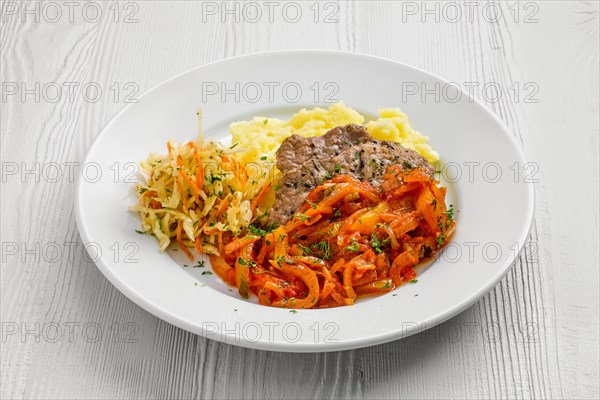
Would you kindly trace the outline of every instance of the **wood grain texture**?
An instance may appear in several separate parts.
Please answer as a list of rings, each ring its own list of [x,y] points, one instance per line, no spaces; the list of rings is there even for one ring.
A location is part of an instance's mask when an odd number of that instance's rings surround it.
[[[132,398],[599,398],[598,250],[599,20],[597,2],[529,2],[530,6],[501,3],[502,20],[490,23],[480,11],[452,22],[430,15],[406,13],[422,2],[338,2],[337,23],[324,23],[325,8],[315,24],[309,2],[300,2],[305,17],[293,24],[275,12],[273,23],[264,18],[257,22],[209,17],[200,3],[152,1],[116,4],[121,13],[115,23],[113,3],[101,3],[103,18],[92,24],[76,12],[73,23],[65,15],[56,23],[3,13],[0,29],[2,83],[34,83],[95,82],[104,90],[99,102],[89,102],[81,95],[55,102],[11,96],[1,104],[2,165],[80,162],[98,132],[124,105],[125,84],[133,83],[143,91],[176,74],[205,63],[251,52],[295,48],[340,49],[381,56],[418,66],[455,82],[495,83],[507,91],[498,101],[490,102],[480,90],[474,94],[508,125],[532,162],[539,166],[535,220],[529,244],[505,280],[473,307],[437,327],[402,340],[359,350],[321,354],[290,354],[248,350],[208,340],[169,325],[139,308],[114,288],[83,254],[73,212],[74,184],[67,179],[54,183],[28,175],[23,179],[10,176],[2,184],[1,201],[3,260],[0,275],[2,332],[0,397],[33,399]],[[80,243],[72,258],[65,255],[55,262],[22,251],[50,243]],[[7,256],[5,244],[18,243],[20,254]],[[526,103],[527,82],[540,90]],[[62,335],[55,341],[50,324],[62,326]],[[124,23],[124,17],[135,10],[136,23]],[[109,88],[116,83],[122,89],[118,100]],[[518,96],[510,95],[509,87],[521,88]],[[36,2],[17,2],[19,6],[35,7]],[[524,23],[532,13],[537,22]]]

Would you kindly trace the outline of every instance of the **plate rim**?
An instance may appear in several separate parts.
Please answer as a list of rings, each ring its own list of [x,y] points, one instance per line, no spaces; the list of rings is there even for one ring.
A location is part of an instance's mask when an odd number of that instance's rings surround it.
[[[142,296],[122,282],[104,262],[102,258],[93,261],[108,281],[130,300],[151,314],[171,324],[194,334],[231,345],[261,350],[282,352],[311,353],[340,351],[368,347],[396,340],[422,332],[450,319],[473,305],[494,288],[511,269],[521,254],[531,233],[535,215],[535,188],[533,184],[526,184],[526,190],[528,219],[520,237],[516,241],[518,245],[518,250],[489,282],[481,287],[465,300],[432,317],[419,321],[417,328],[409,331],[400,329],[396,331],[332,343],[269,343],[261,340],[257,342],[235,341],[236,335],[224,333],[208,338],[207,331],[203,326],[191,324],[166,310]],[[366,58],[375,61],[398,65],[436,79],[449,85],[449,81],[427,70],[402,62],[383,57],[351,51],[319,49],[291,49],[256,52],[225,58],[191,68],[162,81],[147,89],[138,97],[138,101],[160,87],[185,75],[206,67],[239,59],[258,58],[271,55],[286,56],[308,55],[313,54]],[[459,87],[455,87],[464,95],[477,105],[494,120],[511,143],[520,162],[527,163],[527,158],[521,145],[505,123],[493,112],[479,100],[472,96]],[[75,186],[74,205],[77,228],[84,244],[90,242],[89,234],[83,227],[83,217],[81,208],[83,177],[79,175]],[[99,141],[119,117],[138,103],[132,103],[127,105],[113,116],[101,129],[89,146],[83,159],[83,166],[87,163]]]

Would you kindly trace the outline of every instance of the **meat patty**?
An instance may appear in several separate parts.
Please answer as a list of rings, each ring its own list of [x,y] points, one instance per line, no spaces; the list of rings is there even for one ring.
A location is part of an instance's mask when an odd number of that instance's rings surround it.
[[[277,166],[283,174],[269,218],[269,223],[284,224],[300,209],[309,192],[324,181],[336,175],[345,174],[377,187],[382,183],[385,170],[389,165],[396,164],[406,169],[417,167],[425,168],[433,177],[433,167],[418,153],[394,142],[376,140],[361,126],[353,124],[334,128],[322,136],[309,138],[293,135],[284,140],[277,152]]]

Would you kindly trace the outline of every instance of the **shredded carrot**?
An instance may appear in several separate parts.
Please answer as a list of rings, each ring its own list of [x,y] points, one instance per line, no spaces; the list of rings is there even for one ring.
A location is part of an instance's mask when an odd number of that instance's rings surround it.
[[[224,198],[226,199],[223,199],[216,213],[215,214],[216,219],[218,219],[227,209],[230,203],[229,198]]]
[[[270,182],[265,185],[262,188],[259,192],[254,198],[251,203],[251,207],[250,208],[252,212],[254,212],[258,206],[261,201],[262,201],[272,187],[272,182]]]
[[[196,185],[198,189],[202,190],[204,185],[204,172],[203,163],[200,157],[197,146],[194,142],[189,142],[193,150],[195,159],[197,164],[196,175]]]

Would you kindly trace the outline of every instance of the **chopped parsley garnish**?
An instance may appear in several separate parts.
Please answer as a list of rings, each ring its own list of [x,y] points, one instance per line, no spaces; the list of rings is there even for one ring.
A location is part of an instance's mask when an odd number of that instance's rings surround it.
[[[249,259],[248,260],[241,258],[243,257],[238,257],[238,260],[237,260],[240,265],[245,266],[248,268],[251,268],[256,266],[256,264],[253,260]]]
[[[369,164],[372,168],[377,169],[380,167],[378,163],[375,160],[371,159],[369,163]]]
[[[147,232],[141,231],[136,229],[135,231],[139,234],[144,234]]]
[[[205,266],[205,261],[201,260],[199,260],[197,264],[192,267],[195,268],[204,268]]]
[[[311,202],[310,200],[306,199],[306,202],[314,209],[318,208],[317,207],[317,203]]]
[[[303,255],[314,255],[314,253],[310,248],[303,245],[299,243],[298,242],[298,247],[303,251]]]
[[[414,278],[410,280],[409,283],[413,283],[413,284],[418,282],[418,279],[414,279]]]
[[[267,160],[267,156],[263,156],[259,158],[262,160],[263,161]]]
[[[392,282],[388,281],[385,286],[382,287],[382,289],[387,289],[391,287],[391,283]]]
[[[341,217],[342,213],[341,215],[341,210],[338,209],[334,214],[334,217],[337,218]]]
[[[299,221],[301,221],[303,222],[311,218],[309,217],[311,216],[306,215],[302,213],[296,213],[295,215],[294,213],[294,218]]]
[[[204,271],[203,270],[202,275],[211,275],[214,274],[210,271]]]
[[[371,235],[371,246],[377,254],[381,253],[382,252],[381,248],[380,248],[382,244],[381,242],[373,232]]]
[[[405,161],[403,161],[402,166],[406,169],[413,169],[417,167],[411,162],[412,161],[407,160]]]
[[[290,310],[289,312],[293,314],[296,314],[298,312],[295,310]]]
[[[454,220],[454,210],[453,205],[449,205],[451,206],[447,209],[448,210],[441,213],[445,215],[446,215],[447,220],[451,222],[452,221]]]
[[[431,203],[431,206],[432,204],[434,210],[436,209],[437,205],[437,199],[434,198]]]
[[[214,175],[211,173],[208,180],[209,180],[211,184],[214,184],[215,181],[222,181],[222,177],[217,175]]]
[[[267,125],[268,121],[268,119],[264,119],[263,121],[263,125]]]
[[[351,244],[345,248],[345,251],[351,251],[359,253],[358,252],[359,246],[358,242],[357,242],[353,240]]]
[[[446,238],[446,235],[444,234],[442,234],[436,238],[437,245],[438,249],[442,246],[443,243]]]
[[[248,232],[255,236],[264,237],[266,234],[268,232],[254,225],[249,225],[247,228]]]
[[[341,166],[339,164],[335,164],[334,169],[334,170],[336,174],[340,174],[341,170]]]
[[[232,149],[236,147],[239,143],[235,142],[237,143],[235,143],[231,146],[228,148]]]
[[[331,257],[331,251],[329,242],[325,240],[322,240],[322,241],[312,245],[312,250],[317,250],[324,259],[330,259]]]

